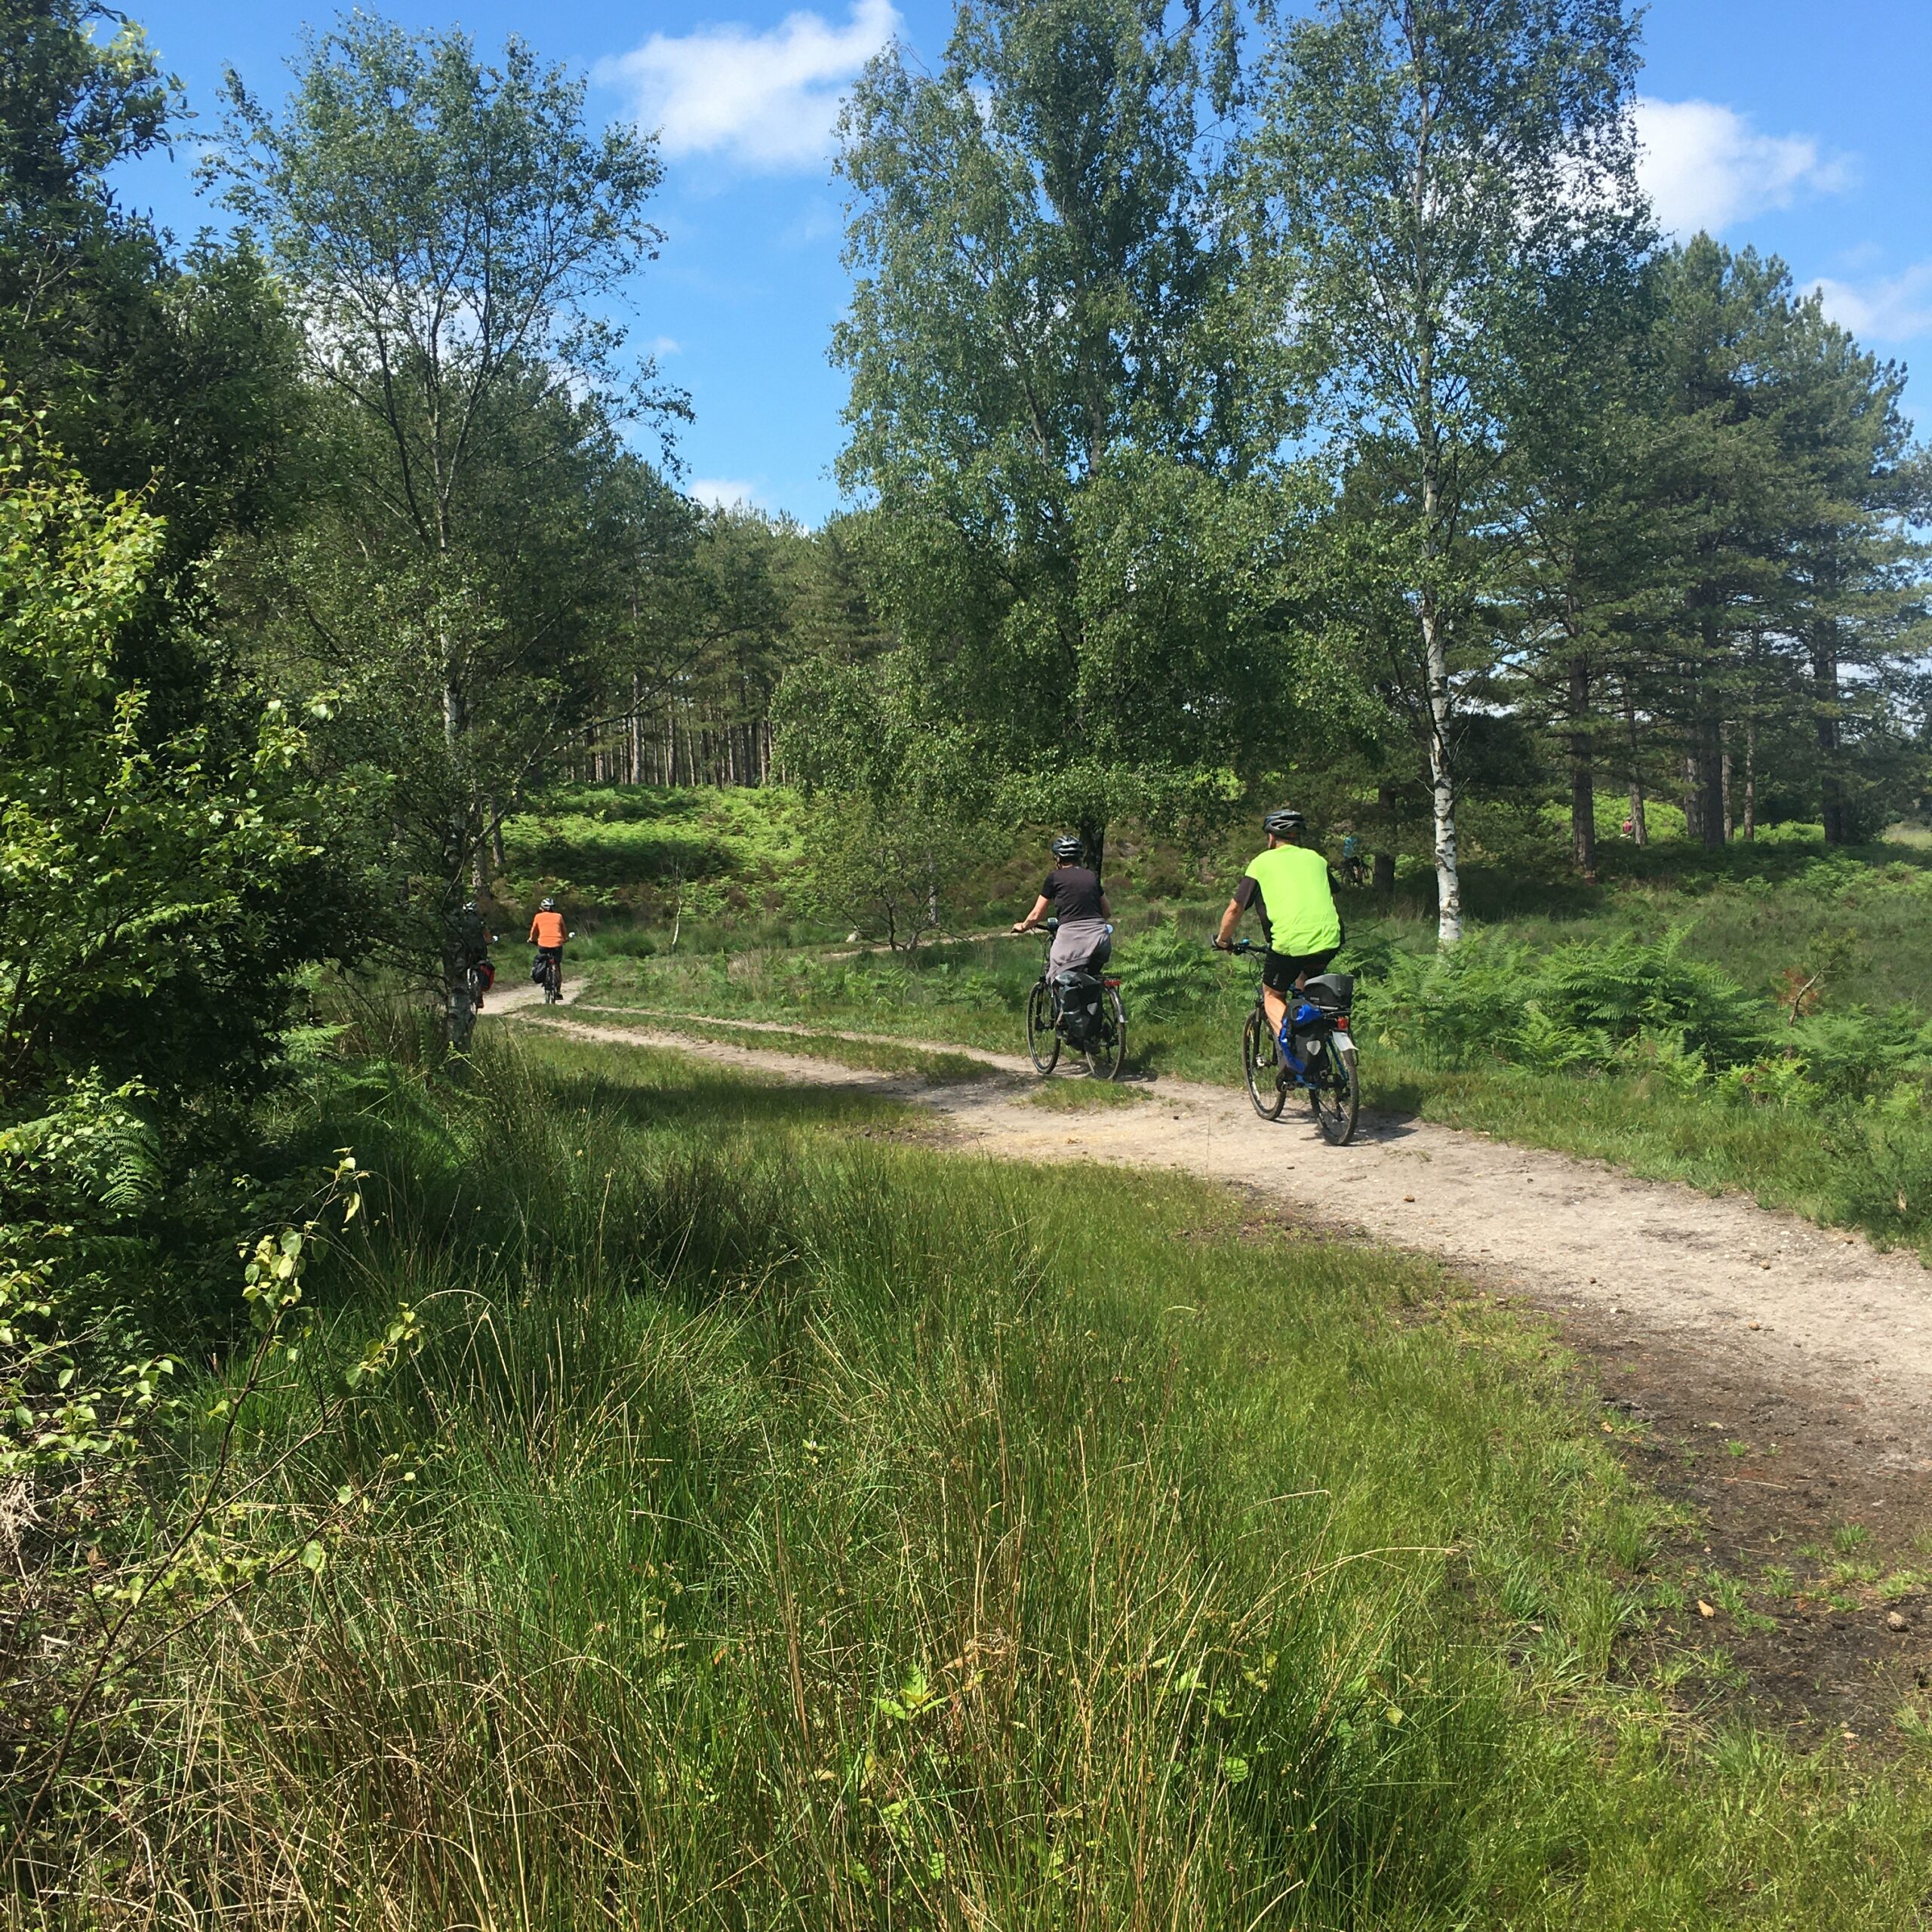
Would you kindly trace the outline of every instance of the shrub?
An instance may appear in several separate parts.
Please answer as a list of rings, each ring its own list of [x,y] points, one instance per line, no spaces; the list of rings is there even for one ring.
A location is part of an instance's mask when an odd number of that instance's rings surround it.
[[[1114,959],[1124,997],[1137,1017],[1161,1020],[1199,1006],[1214,998],[1224,983],[1214,952],[1197,937],[1189,937],[1177,919],[1135,935],[1118,946]]]

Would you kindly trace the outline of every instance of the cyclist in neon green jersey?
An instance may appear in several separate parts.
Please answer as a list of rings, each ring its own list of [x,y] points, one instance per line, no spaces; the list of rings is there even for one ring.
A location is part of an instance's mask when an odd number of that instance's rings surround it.
[[[1335,883],[1322,854],[1303,844],[1306,822],[1300,812],[1285,808],[1269,812],[1264,822],[1269,847],[1251,861],[1225,912],[1214,943],[1218,949],[1231,949],[1235,930],[1243,913],[1252,905],[1259,911],[1268,948],[1263,963],[1263,996],[1270,1024],[1278,1038],[1286,1014],[1287,996],[1309,975],[1322,972],[1340,947],[1343,931],[1334,895]]]

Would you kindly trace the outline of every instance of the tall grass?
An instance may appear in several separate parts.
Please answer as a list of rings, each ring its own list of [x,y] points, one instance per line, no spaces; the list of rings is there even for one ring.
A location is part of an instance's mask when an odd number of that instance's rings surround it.
[[[1171,1177],[1032,1172],[878,1139],[897,1116],[845,1096],[770,1092],[641,1054],[612,1067],[550,1045],[485,1063],[468,1090],[370,1080],[357,1091],[358,1152],[384,1180],[365,1244],[340,1257],[314,1382],[286,1386],[247,1445],[270,1491],[353,1502],[319,1578],[260,1595],[180,1638],[122,1801],[128,1825],[71,1892],[76,1921],[288,1926],[1420,1927],[1898,1926],[1919,1908],[1932,1835],[1925,1767],[1862,1776],[1755,1743],[1715,1750],[1618,1671],[1618,1633],[1642,1611],[1655,1508],[1629,1487],[1539,1336],[1452,1299],[1420,1265],[1248,1227],[1230,1197]],[[417,1307],[426,1342],[405,1372],[296,1458],[327,1377],[401,1297]],[[328,1109],[312,1124],[318,1149],[349,1131]]]

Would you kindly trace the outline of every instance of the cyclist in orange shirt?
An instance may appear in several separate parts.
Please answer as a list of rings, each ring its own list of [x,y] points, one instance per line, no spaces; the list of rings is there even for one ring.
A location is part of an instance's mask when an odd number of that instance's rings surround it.
[[[538,951],[533,979],[542,984],[548,977],[555,997],[560,997],[562,986],[562,952],[568,934],[564,916],[557,910],[555,899],[546,897],[532,919],[528,939]]]

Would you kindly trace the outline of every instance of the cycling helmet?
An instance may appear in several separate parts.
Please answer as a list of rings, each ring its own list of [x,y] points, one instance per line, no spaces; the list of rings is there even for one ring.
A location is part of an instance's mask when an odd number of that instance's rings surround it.
[[[466,915],[474,915],[478,913],[479,910],[478,902],[472,897],[466,902],[462,909]]]
[[[1079,838],[1070,835],[1060,835],[1051,841],[1051,851],[1057,860],[1069,863],[1078,863],[1084,858],[1084,844]]]
[[[548,912],[556,910],[556,903],[554,898],[546,897],[540,901],[540,910]]]
[[[1270,835],[1280,836],[1304,829],[1306,822],[1303,814],[1291,808],[1278,808],[1268,813],[1264,820],[1264,831]]]

